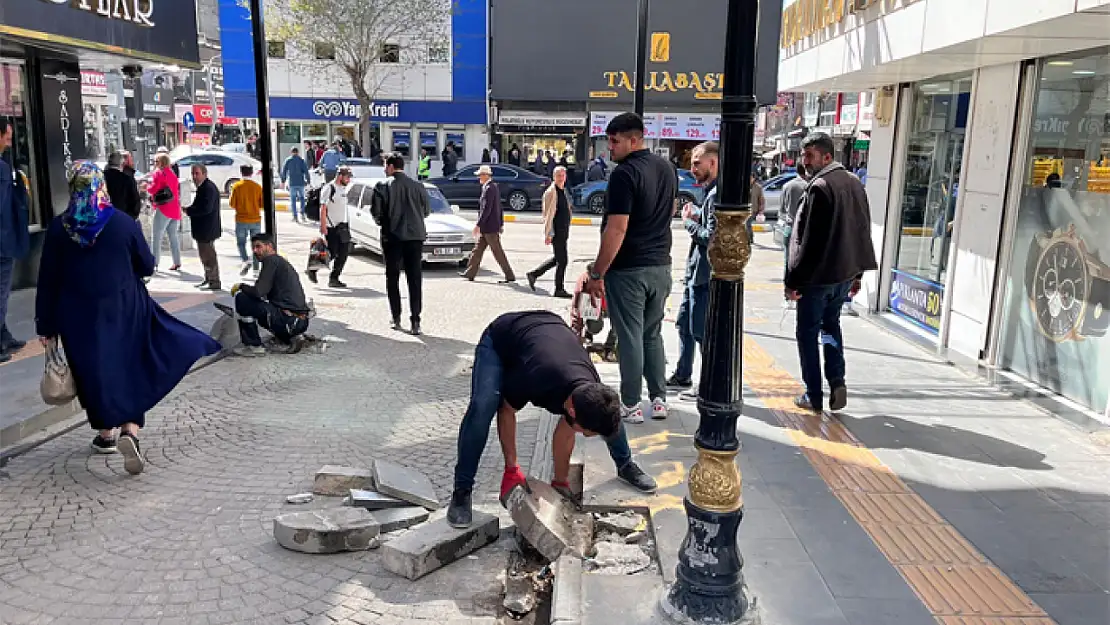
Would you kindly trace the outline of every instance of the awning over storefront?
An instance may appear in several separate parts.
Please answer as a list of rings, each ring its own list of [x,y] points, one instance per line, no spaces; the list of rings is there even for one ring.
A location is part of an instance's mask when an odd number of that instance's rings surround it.
[[[195,0],[148,0],[144,2],[46,2],[31,0],[0,0],[0,33],[18,38],[104,52],[191,68],[199,68],[199,51]],[[110,4],[115,8],[106,15],[102,13],[100,6]]]

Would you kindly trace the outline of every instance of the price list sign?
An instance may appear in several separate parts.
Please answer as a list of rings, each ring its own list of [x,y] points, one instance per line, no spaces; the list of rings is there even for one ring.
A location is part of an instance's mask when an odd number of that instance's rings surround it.
[[[704,141],[709,140],[712,134],[711,121],[707,116],[688,116],[686,120],[685,134],[685,138],[691,140]]]

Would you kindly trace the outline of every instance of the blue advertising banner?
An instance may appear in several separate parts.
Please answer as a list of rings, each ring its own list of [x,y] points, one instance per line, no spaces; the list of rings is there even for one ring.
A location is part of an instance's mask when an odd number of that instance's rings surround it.
[[[465,124],[486,124],[487,108],[483,102],[425,101],[379,101],[372,104],[371,119],[376,122]],[[358,121],[361,111],[359,103],[353,99],[330,99],[287,97],[270,97],[270,115],[276,120],[335,121]],[[225,114],[237,117],[252,117],[256,114],[253,101],[249,101],[246,108],[238,107],[239,103],[229,98],[226,107]]]
[[[891,311],[933,334],[939,334],[941,315],[941,309],[944,293],[944,286],[894,269],[889,301]]]

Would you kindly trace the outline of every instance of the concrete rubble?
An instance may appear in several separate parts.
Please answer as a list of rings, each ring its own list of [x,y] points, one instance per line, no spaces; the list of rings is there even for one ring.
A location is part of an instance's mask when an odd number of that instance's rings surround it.
[[[374,462],[374,479],[377,492],[432,510],[438,509],[439,504],[434,487],[428,477],[419,471],[407,468],[395,463],[378,460]]]
[[[348,497],[343,501],[347,505],[363,508],[371,511],[395,508],[401,508],[412,507],[411,503],[373,490],[355,489],[351,489]]]
[[[587,554],[594,532],[592,515],[579,512],[548,484],[530,478],[528,482],[532,491],[530,495],[521,485],[514,489],[506,498],[505,504],[522,537],[531,545],[549,562],[554,562],[565,552],[569,551],[581,558]]]
[[[585,561],[585,569],[595,574],[612,575],[630,575],[651,567],[652,559],[639,545],[627,544],[623,542],[599,542],[594,545],[594,555]]]
[[[273,533],[276,540],[281,546],[294,551],[315,554],[323,554],[372,549],[378,546],[379,524],[369,512],[356,508],[335,508],[335,509],[288,513],[276,517],[273,522]]]
[[[444,518],[419,526],[392,540],[382,548],[384,569],[413,581],[466,556],[472,552],[497,540],[500,533],[499,520],[494,516],[475,511],[471,527],[463,529],[452,528]]]
[[[311,493],[300,493],[298,494],[290,495],[286,497],[286,503],[297,505],[311,503],[314,499],[314,495]]]
[[[382,534],[412,527],[428,520],[430,514],[426,509],[418,507],[408,507],[379,510],[370,513],[379,524]]]
[[[373,489],[373,476],[370,470],[363,468],[334,465],[326,465],[317,472],[314,482],[313,494],[329,496],[340,496],[347,495],[351,489]]]
[[[619,513],[613,513],[596,515],[595,520],[596,527],[598,532],[611,532],[623,537],[637,531],[641,531],[646,528],[646,520],[644,516],[633,511],[630,510]]]

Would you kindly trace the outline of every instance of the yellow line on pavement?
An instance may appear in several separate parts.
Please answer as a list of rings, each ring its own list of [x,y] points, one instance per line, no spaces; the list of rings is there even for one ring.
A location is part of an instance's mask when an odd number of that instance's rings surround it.
[[[1055,625],[1053,620],[1011,580],[950,525],[841,423],[833,417],[802,411],[793,405],[793,398],[803,392],[803,386],[750,337],[744,337],[744,380],[790,434],[812,466],[941,625]]]

